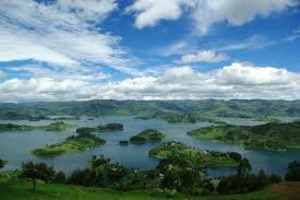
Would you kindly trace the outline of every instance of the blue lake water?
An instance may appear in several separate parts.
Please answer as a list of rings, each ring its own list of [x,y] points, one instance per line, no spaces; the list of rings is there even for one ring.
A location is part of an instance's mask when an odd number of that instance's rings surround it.
[[[2,170],[9,170],[19,168],[23,162],[30,161],[37,161],[44,162],[55,167],[55,169],[69,173],[73,170],[83,168],[88,166],[87,161],[94,155],[98,155],[102,154],[108,157],[114,162],[118,162],[125,166],[143,169],[149,169],[153,168],[157,165],[158,160],[148,156],[148,151],[160,143],[160,142],[141,144],[131,144],[127,146],[119,146],[119,140],[127,140],[132,136],[145,129],[154,128],[166,134],[166,141],[179,141],[202,150],[213,150],[226,152],[229,151],[237,151],[250,160],[254,171],[257,171],[262,168],[269,173],[276,173],[282,176],[284,175],[287,165],[291,160],[300,159],[300,149],[292,149],[282,152],[252,149],[246,149],[238,145],[217,143],[207,140],[201,140],[195,139],[186,135],[187,132],[197,128],[206,127],[211,125],[210,123],[182,124],[171,124],[161,120],[152,119],[148,120],[136,119],[133,117],[105,117],[103,118],[96,118],[93,120],[84,119],[64,122],[76,125],[77,127],[84,126],[95,126],[112,122],[120,123],[124,123],[124,131],[94,133],[98,136],[106,140],[106,144],[85,152],[75,153],[69,153],[54,157],[41,158],[30,154],[31,149],[44,147],[48,144],[52,144],[62,141],[69,136],[75,134],[75,129],[61,132],[41,131],[19,132],[4,132],[0,133],[0,158],[8,160],[9,164],[5,166]],[[235,173],[235,168],[207,169],[207,171],[212,177],[216,177]],[[228,123],[240,125],[253,125],[262,123],[257,121],[252,121],[248,119],[224,119]],[[54,121],[40,121],[36,122],[26,121],[10,121],[0,120],[0,123],[9,123],[35,125],[46,125]]]

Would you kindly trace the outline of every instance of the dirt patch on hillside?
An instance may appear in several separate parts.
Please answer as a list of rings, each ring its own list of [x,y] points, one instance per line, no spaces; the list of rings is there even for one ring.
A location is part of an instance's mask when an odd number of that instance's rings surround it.
[[[300,192],[300,182],[284,182],[286,183],[276,184],[275,184],[270,187],[270,191],[272,192],[281,193]]]

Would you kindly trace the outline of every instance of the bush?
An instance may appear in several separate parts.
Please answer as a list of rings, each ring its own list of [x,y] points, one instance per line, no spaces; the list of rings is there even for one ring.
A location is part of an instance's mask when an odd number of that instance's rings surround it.
[[[289,163],[287,171],[285,176],[285,180],[288,181],[300,181],[300,162],[299,162],[295,160],[296,161],[294,161],[290,163]]]
[[[55,174],[53,181],[55,183],[63,184],[66,183],[66,178],[65,174],[61,171],[59,171],[59,172]]]

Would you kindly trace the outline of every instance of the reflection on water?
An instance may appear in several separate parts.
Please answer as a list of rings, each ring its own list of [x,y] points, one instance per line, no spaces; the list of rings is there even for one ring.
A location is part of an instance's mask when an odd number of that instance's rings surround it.
[[[53,166],[58,170],[62,170],[67,173],[79,168],[83,168],[88,166],[87,161],[94,155],[103,154],[108,157],[114,162],[118,162],[128,167],[134,167],[142,169],[150,169],[155,167],[158,163],[157,159],[148,156],[148,151],[160,143],[149,143],[141,145],[137,145],[119,146],[119,140],[127,140],[132,136],[145,129],[154,128],[166,134],[166,141],[174,140],[183,142],[188,145],[195,146],[196,148],[220,151],[235,151],[240,153],[249,159],[255,171],[264,168],[268,173],[275,172],[283,176],[287,165],[291,160],[300,159],[300,150],[291,150],[284,152],[276,152],[261,150],[247,150],[240,146],[236,145],[216,143],[206,140],[198,140],[187,136],[185,132],[198,128],[212,125],[208,123],[184,124],[170,124],[160,120],[150,120],[134,119],[134,117],[106,117],[93,120],[82,119],[75,121],[64,121],[78,126],[94,126],[111,122],[124,123],[124,131],[94,133],[98,136],[106,140],[106,144],[98,147],[89,151],[78,153],[70,153],[55,157],[41,158],[31,155],[30,150],[37,148],[43,147],[47,144],[52,144],[62,141],[67,137],[75,133],[75,128],[72,130],[60,132],[34,131],[30,132],[8,132],[0,133],[0,158],[7,160],[10,163],[1,170],[8,170],[17,168],[21,166],[22,162],[31,161],[41,161]],[[221,169],[208,169],[209,174],[214,177],[235,173],[235,168],[225,168]],[[54,121],[40,121],[36,122],[26,121],[6,121],[2,120],[0,123],[8,123],[36,125],[44,125]],[[236,119],[230,119],[226,122],[241,125],[253,125],[261,123],[256,121]]]

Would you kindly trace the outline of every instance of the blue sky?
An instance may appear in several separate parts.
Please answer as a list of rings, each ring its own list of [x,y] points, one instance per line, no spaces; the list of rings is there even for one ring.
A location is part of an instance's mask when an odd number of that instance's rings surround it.
[[[208,98],[227,99],[251,99],[255,98],[266,99],[281,99],[292,100],[300,98],[300,6],[299,0],[254,0],[245,2],[238,0],[112,0],[36,0],[1,0],[0,5],[0,97],[2,102],[7,102],[108,99],[170,100],[175,99],[204,99]]]

